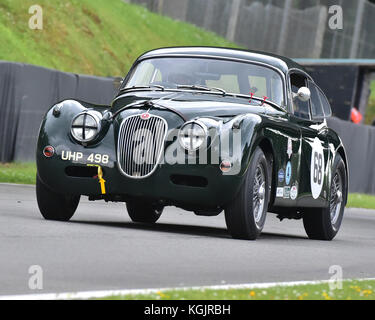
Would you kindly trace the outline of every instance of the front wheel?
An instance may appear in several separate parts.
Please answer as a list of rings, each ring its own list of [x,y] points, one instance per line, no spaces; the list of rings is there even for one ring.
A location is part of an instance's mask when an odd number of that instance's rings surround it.
[[[160,217],[162,213],[164,208],[162,207],[158,207],[148,203],[135,202],[131,201],[133,202],[127,202],[126,205],[129,216],[133,222],[149,224],[154,224]]]
[[[263,151],[258,147],[253,154],[249,168],[248,168],[245,180],[238,194],[225,210],[225,218],[227,227],[233,238],[241,239],[254,240],[258,238],[264,226],[268,207],[269,197],[269,186],[270,184],[268,164]]]
[[[343,218],[345,205],[347,198],[347,178],[345,164],[338,153],[333,166],[330,193],[330,200],[328,208],[311,209],[307,209],[303,216],[303,222],[306,233],[310,239],[331,241],[334,238],[340,229]]]
[[[65,195],[56,193],[48,188],[40,179],[37,174],[36,183],[36,193],[38,206],[41,213],[43,217],[47,220],[65,221],[69,221],[74,214],[78,206],[80,200],[80,196],[74,195]]]

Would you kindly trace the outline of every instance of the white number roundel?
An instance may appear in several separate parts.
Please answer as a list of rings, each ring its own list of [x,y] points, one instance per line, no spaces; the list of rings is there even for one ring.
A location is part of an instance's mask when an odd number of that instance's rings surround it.
[[[323,148],[321,142],[318,138],[315,138],[312,147],[311,164],[310,171],[311,187],[312,195],[314,199],[318,199],[321,193],[323,185],[324,179],[324,167],[325,169],[324,159]]]

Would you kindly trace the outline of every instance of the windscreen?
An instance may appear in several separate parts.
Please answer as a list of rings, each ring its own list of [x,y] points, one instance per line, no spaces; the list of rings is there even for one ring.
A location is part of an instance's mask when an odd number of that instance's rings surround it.
[[[251,63],[247,63],[215,59],[195,58],[187,58],[169,57],[167,58],[154,58],[145,60],[139,63],[133,71],[128,81],[124,87],[127,88],[135,86],[162,85],[165,88],[176,88],[181,85],[191,85],[213,87],[222,89],[229,93],[242,94],[248,95],[251,93],[258,97],[266,97],[280,106],[284,105],[284,97],[283,82],[279,73],[272,69],[265,66],[261,66]]]

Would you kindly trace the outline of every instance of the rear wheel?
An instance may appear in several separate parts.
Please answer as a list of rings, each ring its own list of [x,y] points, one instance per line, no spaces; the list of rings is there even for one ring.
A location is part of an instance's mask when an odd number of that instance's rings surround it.
[[[134,202],[127,202],[126,205],[129,216],[133,222],[149,224],[152,224],[156,222],[160,217],[162,213],[164,208],[162,207],[157,207],[153,205],[148,203]]]
[[[269,199],[269,176],[268,163],[262,150],[258,147],[255,151],[252,158],[251,163],[248,169],[245,180],[238,194],[225,210],[225,218],[227,227],[233,238],[253,240],[257,239],[263,229],[265,222]]]
[[[69,221],[74,214],[78,206],[80,200],[80,196],[72,195],[66,195],[57,193],[48,188],[40,179],[37,174],[36,183],[36,189],[37,201],[39,209],[43,217],[47,220],[65,221]]]
[[[339,154],[337,154],[333,167],[332,174],[332,178],[330,192],[330,200],[328,208],[307,209],[303,216],[303,221],[306,232],[310,239],[331,241],[336,235],[340,229],[344,213],[344,210],[347,197],[347,178],[345,164]]]

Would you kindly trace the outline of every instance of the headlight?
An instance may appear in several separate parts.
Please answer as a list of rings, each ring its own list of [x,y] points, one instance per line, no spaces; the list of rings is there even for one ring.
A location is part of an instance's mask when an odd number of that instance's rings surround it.
[[[100,122],[102,117],[100,113],[96,111],[89,110],[83,112],[79,114],[73,119],[71,127],[71,133],[75,140],[82,143],[92,141],[98,134],[100,130]]]
[[[198,121],[192,121],[184,124],[180,130],[178,138],[181,146],[185,149],[191,152],[195,151],[202,147],[206,141],[208,133],[207,128],[204,124]]]

